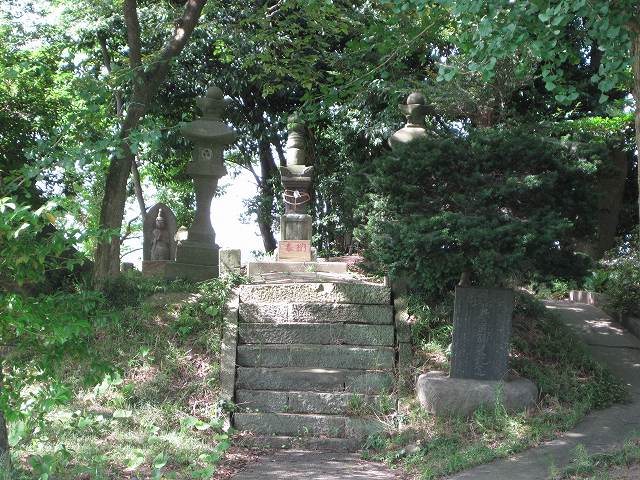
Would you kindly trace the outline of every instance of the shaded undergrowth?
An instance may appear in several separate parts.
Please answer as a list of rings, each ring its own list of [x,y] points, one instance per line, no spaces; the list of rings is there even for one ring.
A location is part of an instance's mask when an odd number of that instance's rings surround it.
[[[161,286],[132,276],[107,287],[105,294],[113,309],[108,319],[96,327],[90,346],[93,358],[84,362],[70,362],[63,365],[73,397],[65,406],[54,408],[38,426],[17,422],[10,425],[14,452],[15,478],[103,479],[112,478],[210,478],[230,441],[223,429],[222,414],[225,406],[218,401],[219,360],[224,303],[232,281],[215,280],[195,285],[182,282]],[[83,373],[89,361],[97,360],[110,367],[98,382],[89,382]]]

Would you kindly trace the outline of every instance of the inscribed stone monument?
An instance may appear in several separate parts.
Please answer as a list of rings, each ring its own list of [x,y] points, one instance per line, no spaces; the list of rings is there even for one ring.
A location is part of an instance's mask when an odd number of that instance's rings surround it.
[[[511,331],[511,320],[514,302],[514,292],[510,289],[462,287],[458,286],[455,293],[454,324],[450,377],[457,378],[488,380],[504,380],[508,367],[509,343]]]

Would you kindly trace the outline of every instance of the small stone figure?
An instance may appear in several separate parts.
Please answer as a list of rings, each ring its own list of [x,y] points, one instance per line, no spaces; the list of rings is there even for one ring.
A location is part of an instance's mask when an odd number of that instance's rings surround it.
[[[159,209],[155,222],[155,227],[152,233],[151,254],[151,260],[170,260],[170,237],[167,228],[166,222],[163,216],[163,210]]]
[[[164,204],[158,203],[148,210],[144,220],[143,229],[143,261],[174,261],[176,254],[176,242],[174,238],[177,230],[176,218],[170,208]]]

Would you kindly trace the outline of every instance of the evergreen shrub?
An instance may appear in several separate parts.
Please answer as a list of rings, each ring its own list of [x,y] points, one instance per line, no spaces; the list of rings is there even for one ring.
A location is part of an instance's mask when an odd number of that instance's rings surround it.
[[[370,261],[392,274],[409,274],[418,289],[436,296],[451,290],[463,272],[469,272],[473,285],[496,286],[509,284],[514,280],[521,282],[547,276],[581,278],[584,274],[588,260],[574,251],[575,238],[585,239],[593,230],[590,217],[595,199],[590,190],[590,177],[597,172],[599,157],[581,158],[575,151],[557,141],[539,137],[521,130],[482,129],[463,136],[417,140],[378,158],[372,166],[370,180],[372,188],[365,227],[359,233],[367,246],[366,255]]]

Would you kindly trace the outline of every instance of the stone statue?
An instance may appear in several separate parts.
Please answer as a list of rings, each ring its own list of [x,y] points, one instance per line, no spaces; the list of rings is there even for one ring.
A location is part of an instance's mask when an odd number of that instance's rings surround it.
[[[407,120],[406,126],[396,132],[389,138],[388,142],[392,149],[400,145],[408,143],[415,139],[422,138],[427,136],[425,121],[425,116],[428,110],[424,95],[418,92],[413,92],[407,98],[405,104],[399,105],[400,110],[404,113]]]
[[[163,216],[163,211],[160,207],[155,222],[156,227],[152,232],[151,255],[151,260],[170,260],[170,237],[167,229],[166,222]]]
[[[171,261],[175,260],[176,250],[176,244],[175,237],[177,229],[177,224],[175,216],[169,207],[161,203],[159,203],[150,208],[145,216],[143,227],[143,260],[148,261]]]

